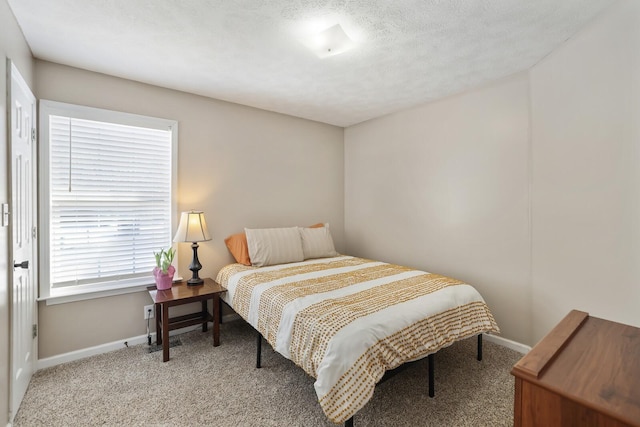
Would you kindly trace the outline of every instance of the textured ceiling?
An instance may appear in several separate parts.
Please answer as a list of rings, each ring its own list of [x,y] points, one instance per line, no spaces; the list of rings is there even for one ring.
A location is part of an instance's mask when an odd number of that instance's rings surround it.
[[[463,91],[529,68],[578,31],[615,0],[217,0],[8,0],[35,57],[63,64],[341,126],[347,126]],[[299,41],[314,30],[322,30],[337,23],[358,43],[356,49],[320,60]]]

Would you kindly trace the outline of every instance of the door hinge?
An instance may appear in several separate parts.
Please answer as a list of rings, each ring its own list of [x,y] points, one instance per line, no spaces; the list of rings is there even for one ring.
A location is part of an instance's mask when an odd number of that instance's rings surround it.
[[[37,337],[38,333],[38,328],[37,324],[33,324],[32,327],[32,338],[35,339]]]
[[[31,137],[32,142],[35,142],[36,140],[36,129],[34,128],[32,128]]]
[[[38,227],[34,226],[32,228],[32,239],[34,239],[34,241],[37,237],[37,228]]]

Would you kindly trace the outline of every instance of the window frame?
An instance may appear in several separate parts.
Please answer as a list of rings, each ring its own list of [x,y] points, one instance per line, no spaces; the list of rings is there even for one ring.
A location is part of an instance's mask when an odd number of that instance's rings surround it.
[[[174,120],[66,103],[48,100],[39,100],[39,107],[39,154],[38,158],[39,208],[39,272],[39,301],[46,301],[47,305],[63,303],[143,291],[154,284],[154,279],[150,270],[148,277],[109,281],[90,284],[76,285],[55,288],[51,286],[50,267],[50,189],[49,185],[50,167],[49,116],[61,116],[133,126],[167,130],[171,129],[171,236],[173,236],[178,220],[177,188],[178,180],[177,174],[178,158],[178,122]],[[179,262],[175,255],[174,266]]]

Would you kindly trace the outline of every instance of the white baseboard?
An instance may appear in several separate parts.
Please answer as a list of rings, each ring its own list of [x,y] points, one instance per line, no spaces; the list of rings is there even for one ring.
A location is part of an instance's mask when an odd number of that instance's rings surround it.
[[[242,318],[236,313],[230,313],[232,314],[223,315],[222,319],[222,323],[230,322],[232,321],[239,320]]]
[[[490,334],[483,334],[484,339],[485,339],[496,344],[513,350],[522,354],[528,353],[531,349],[531,347],[511,340],[494,335]]]
[[[58,355],[38,360],[36,364],[36,370],[43,369],[61,364],[116,350],[122,349],[123,347],[144,344],[148,342],[147,334],[138,336],[99,345]],[[196,325],[176,330],[170,331],[169,335],[172,336],[188,332],[194,330],[199,329],[202,325]],[[237,314],[233,313],[228,315],[223,315],[223,323],[235,320],[240,317]],[[151,333],[152,342],[155,342],[156,332]]]
[[[120,349],[126,346],[138,345],[147,343],[147,335],[138,336],[103,344],[96,346],[70,352],[38,360],[36,364],[36,370],[43,369],[61,364]],[[522,354],[528,353],[531,349],[529,346],[497,336],[489,334],[483,334],[484,339],[499,345],[509,348]],[[178,330],[170,331],[170,336],[181,334],[200,328],[200,324]],[[223,316],[223,323],[230,322],[241,318],[235,313],[231,313]],[[155,332],[151,334],[152,342],[155,342]]]

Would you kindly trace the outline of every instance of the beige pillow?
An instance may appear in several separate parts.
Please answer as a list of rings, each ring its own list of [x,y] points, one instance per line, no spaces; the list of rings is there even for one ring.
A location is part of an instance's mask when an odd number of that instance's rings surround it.
[[[224,241],[228,249],[236,261],[237,262],[248,266],[252,265],[249,255],[246,235],[243,231],[242,233],[237,233],[227,237]],[[318,223],[313,225],[309,226],[309,228],[314,228],[323,227],[326,225],[323,223]]]
[[[335,250],[334,244],[331,236],[328,224],[324,224],[326,226],[318,228],[300,228],[300,236],[301,236],[304,259],[333,257],[339,255]]]
[[[304,257],[299,229],[298,227],[284,228],[252,229],[245,228],[245,232],[248,246],[249,257],[253,266],[264,266],[303,261]]]

